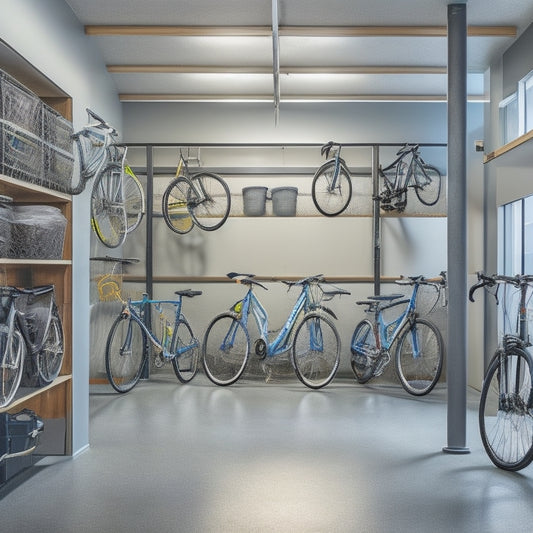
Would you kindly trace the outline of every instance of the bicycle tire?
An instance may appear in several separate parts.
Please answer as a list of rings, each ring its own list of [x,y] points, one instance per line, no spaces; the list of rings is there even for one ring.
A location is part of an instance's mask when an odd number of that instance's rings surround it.
[[[229,215],[231,206],[231,197],[228,185],[221,177],[213,173],[205,172],[193,174],[190,178],[192,186],[189,191],[188,206],[191,216],[198,227],[206,231],[213,231],[219,229],[226,221]],[[201,189],[203,197],[198,200],[197,189]]]
[[[336,216],[345,211],[350,202],[352,194],[352,185],[350,175],[347,168],[343,164],[339,162],[339,170],[337,178],[337,183],[335,187],[335,192],[332,191],[331,186],[334,176],[336,163],[335,160],[329,160],[322,165],[316,172],[313,178],[312,185],[312,197],[314,205],[322,215],[330,217]]]
[[[338,332],[335,326],[329,319],[318,313],[309,313],[304,318],[295,333],[291,354],[296,375],[303,384],[312,389],[319,389],[329,384],[335,376],[340,362],[340,340]]]
[[[146,208],[145,207],[145,197],[143,188],[141,183],[130,167],[126,165],[124,168],[124,172],[123,176],[124,180],[124,203],[126,212],[127,228],[126,233],[129,234],[139,227],[144,216]]]
[[[3,348],[2,359],[0,363],[0,408],[8,406],[13,400],[19,387],[21,381],[26,352],[26,346],[22,335],[18,329],[14,329],[11,336],[8,331],[0,331],[0,346]],[[10,361],[7,361],[8,351],[12,357]],[[9,341],[12,346],[7,346]],[[6,330],[10,329],[5,325]]]
[[[179,234],[186,234],[190,232],[194,226],[194,221],[188,209],[188,203],[189,191],[191,186],[189,180],[181,176],[172,181],[165,190],[162,200],[162,211],[165,222],[172,231]]]
[[[493,464],[499,468],[510,471],[518,471],[529,465],[533,459],[533,419],[531,415],[531,398],[533,393],[532,384],[533,361],[529,353],[517,347],[513,347],[503,355],[498,351],[489,364],[483,383],[479,406],[479,424],[481,437],[485,450]],[[506,374],[506,378],[502,379],[502,374]]]
[[[432,206],[436,204],[440,198],[441,186],[441,174],[436,168],[430,165],[425,164],[421,165],[415,165],[415,192],[420,202],[427,206]]]
[[[45,386],[51,383],[56,379],[60,372],[62,364],[64,352],[64,340],[62,326],[56,310],[52,316],[48,327],[48,331],[44,340],[41,350],[35,355],[36,366],[36,377],[38,382],[38,386]]]
[[[176,376],[181,383],[188,383],[194,378],[198,370],[198,363],[200,346],[192,331],[191,327],[186,321],[181,319],[176,326],[174,334],[173,345],[176,352],[184,347],[193,346],[179,355],[175,354],[172,359],[172,363]]]
[[[126,208],[125,210],[123,183],[123,171],[121,165],[116,163],[111,163],[98,175],[93,186],[91,197],[91,225],[100,241],[108,248],[116,248],[123,244],[126,237],[127,229]]]
[[[397,374],[404,389],[409,393],[416,396],[421,396],[429,393],[434,387],[440,378],[443,361],[443,341],[439,330],[432,322],[417,317],[410,327],[405,329],[398,338],[395,361]],[[414,334],[421,354],[417,357],[413,357]]]
[[[373,358],[377,355],[377,344],[372,323],[368,320],[362,320],[356,327],[352,336],[351,345],[351,367],[357,382],[361,384],[366,384],[373,376]]]
[[[138,323],[125,314],[121,314],[115,320],[111,327],[106,344],[105,360],[106,372],[109,382],[117,392],[122,393],[130,391],[139,381],[147,361],[146,334]]]
[[[249,356],[249,349],[250,343],[248,333],[242,324],[231,313],[225,313],[214,318],[208,327],[204,339],[202,353],[203,366],[206,374],[213,383],[222,386],[230,385],[236,382],[244,372]]]

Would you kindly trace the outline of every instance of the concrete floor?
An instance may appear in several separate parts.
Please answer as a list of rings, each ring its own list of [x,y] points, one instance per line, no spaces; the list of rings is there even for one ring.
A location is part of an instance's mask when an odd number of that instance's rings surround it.
[[[91,448],[72,459],[37,463],[28,479],[11,487],[0,502],[0,529],[1,533],[96,532],[366,532],[422,533],[455,532],[527,532],[533,528],[533,465],[519,473],[508,473],[494,468],[483,451],[477,428],[477,393],[469,391],[468,438],[469,455],[445,455],[441,450],[446,443],[446,389],[440,388],[424,398],[411,397],[395,386],[358,386],[351,380],[336,380],[322,391],[310,391],[293,378],[267,384],[249,379],[228,388],[215,387],[201,374],[190,385],[181,385],[172,376],[163,375],[142,384],[126,395],[118,395],[105,385],[91,388]]]

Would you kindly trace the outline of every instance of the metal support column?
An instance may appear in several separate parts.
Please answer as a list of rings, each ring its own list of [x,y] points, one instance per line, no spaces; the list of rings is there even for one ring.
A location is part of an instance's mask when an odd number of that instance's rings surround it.
[[[466,363],[467,349],[467,218],[466,160],[466,125],[467,85],[466,81],[467,65],[467,39],[466,2],[448,4],[448,213],[447,263],[449,291],[447,361],[448,409],[447,414],[448,444],[442,451],[449,453],[469,453],[466,443],[466,407],[467,367]]]
[[[373,191],[373,258],[374,280],[374,295],[380,295],[381,264],[381,234],[380,230],[381,226],[380,213],[379,186],[379,145],[372,145],[372,169]]]

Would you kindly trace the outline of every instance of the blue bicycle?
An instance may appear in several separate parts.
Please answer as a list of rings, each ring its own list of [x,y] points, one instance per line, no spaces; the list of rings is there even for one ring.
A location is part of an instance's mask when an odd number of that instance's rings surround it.
[[[351,293],[334,287],[327,291],[323,286],[324,280],[322,275],[311,276],[297,281],[282,281],[290,288],[296,286],[302,288],[300,294],[283,326],[276,337],[270,343],[268,339],[268,314],[252,290],[256,287],[267,288],[250,275],[231,273],[227,276],[248,288],[244,298],[233,305],[230,310],[214,318],[208,327],[204,338],[203,349],[203,362],[205,371],[210,380],[221,386],[233,384],[241,377],[248,361],[250,352],[250,333],[248,321],[250,313],[254,317],[258,332],[258,337],[254,342],[254,353],[260,358],[275,357],[290,351],[291,362],[300,381],[310,388],[317,389],[327,385],[334,377],[339,365],[340,357],[340,338],[335,326],[329,317],[337,318],[329,308],[322,305],[322,301],[330,299],[337,295]]]
[[[176,376],[180,382],[187,383],[193,379],[198,369],[198,358],[200,344],[182,311],[182,301],[185,296],[191,298],[203,293],[189,289],[175,292],[178,300],[151,300],[146,293],[141,300],[124,302],[121,312],[112,325],[108,335],[105,357],[106,371],[109,382],[117,392],[128,392],[138,383],[149,359],[148,353],[147,338],[159,351],[156,361],[162,363],[171,360]],[[160,332],[156,334],[143,321],[145,312],[151,303],[159,313]],[[168,319],[164,312],[165,303],[175,308],[173,320]]]
[[[446,282],[444,272],[440,277],[429,279],[420,277],[403,278],[395,283],[412,285],[413,289],[409,299],[400,294],[369,296],[368,300],[355,302],[359,305],[367,305],[366,312],[374,315],[373,320],[364,319],[355,328],[351,343],[351,365],[357,381],[362,384],[368,382],[372,377],[379,376],[391,359],[391,347],[396,341],[395,363],[397,374],[404,389],[411,394],[419,396],[429,393],[439,380],[443,362],[443,341],[439,330],[431,321],[418,317],[416,310],[417,296],[421,285],[433,286],[438,294],[434,307],[440,298],[441,291],[445,289]],[[386,310],[394,308],[405,304],[405,308],[394,320],[385,320],[383,315]]]

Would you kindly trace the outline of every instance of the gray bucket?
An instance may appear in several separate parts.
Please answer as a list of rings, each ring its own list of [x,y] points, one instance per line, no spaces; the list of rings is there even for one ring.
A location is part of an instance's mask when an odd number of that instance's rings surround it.
[[[271,189],[271,194],[273,206],[273,213],[277,216],[282,216],[286,217],[291,216],[295,216],[296,212],[296,208],[298,191],[298,187],[279,187]]]
[[[243,199],[243,210],[245,216],[263,216],[265,212],[267,191],[267,187],[259,186],[250,186],[242,189]]]

